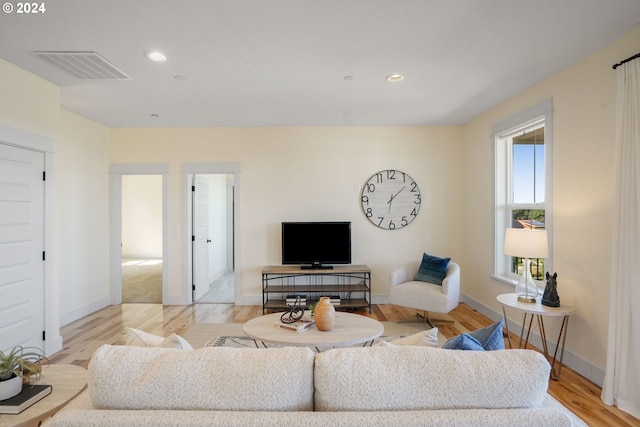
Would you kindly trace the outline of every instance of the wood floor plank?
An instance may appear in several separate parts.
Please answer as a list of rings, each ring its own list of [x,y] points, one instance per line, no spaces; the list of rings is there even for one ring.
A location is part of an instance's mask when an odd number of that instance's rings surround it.
[[[109,306],[65,326],[61,330],[64,345],[61,351],[50,357],[50,363],[68,363],[87,367],[92,354],[102,344],[124,344],[127,327],[139,329],[155,334],[165,336],[174,333],[184,335],[196,324],[243,323],[262,314],[262,308],[258,306],[236,306],[232,304],[198,304],[187,306],[163,306],[159,304],[125,304],[116,306]],[[640,426],[640,420],[615,408],[606,405],[600,400],[601,388],[564,365],[560,380],[549,382],[549,393],[584,420],[590,426],[599,427],[619,426],[624,427]],[[429,319],[447,338],[469,330],[474,330],[491,324],[492,320],[484,316],[465,304],[461,304],[447,316],[430,313]],[[372,305],[372,313],[365,310],[357,312],[381,321],[412,322],[416,320],[416,311],[388,304]],[[511,331],[512,342],[518,337]],[[456,322],[449,322],[452,317]]]

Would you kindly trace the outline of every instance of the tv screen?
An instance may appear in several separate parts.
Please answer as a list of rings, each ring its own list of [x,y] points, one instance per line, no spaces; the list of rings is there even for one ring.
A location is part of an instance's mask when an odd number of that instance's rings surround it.
[[[330,264],[351,264],[351,222],[282,222],[282,264],[299,264],[306,268],[330,268]]]

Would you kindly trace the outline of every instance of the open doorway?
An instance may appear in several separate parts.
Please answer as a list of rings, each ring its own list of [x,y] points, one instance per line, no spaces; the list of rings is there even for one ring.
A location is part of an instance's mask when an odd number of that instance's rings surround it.
[[[167,263],[168,249],[167,245],[168,233],[167,215],[168,209],[167,197],[169,168],[168,164],[156,163],[146,163],[142,164],[110,164],[110,261],[111,291],[111,304],[117,305],[122,303],[122,277],[123,239],[123,214],[128,215],[123,209],[123,179],[130,176],[149,175],[158,176],[161,182],[161,207],[158,211],[158,216],[162,225],[161,241],[162,245],[161,257],[162,261],[162,303],[167,304],[172,302],[168,296],[168,284]]]
[[[162,175],[123,175],[122,181],[122,303],[154,303],[161,304],[163,291],[162,286],[163,258],[162,226],[163,222],[162,207]]]
[[[193,301],[197,303],[235,303],[234,219],[234,174],[221,173],[219,174],[195,174],[191,176],[192,200],[192,259]]]

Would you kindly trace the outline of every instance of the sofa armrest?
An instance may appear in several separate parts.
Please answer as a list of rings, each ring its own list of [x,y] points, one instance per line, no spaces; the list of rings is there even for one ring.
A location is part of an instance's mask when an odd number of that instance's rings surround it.
[[[391,272],[390,277],[390,286],[394,286],[410,281],[412,281],[417,271],[419,261],[411,261],[403,265]]]

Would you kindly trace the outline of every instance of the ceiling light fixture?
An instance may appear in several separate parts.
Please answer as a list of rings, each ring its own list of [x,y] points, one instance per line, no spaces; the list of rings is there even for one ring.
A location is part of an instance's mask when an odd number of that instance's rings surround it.
[[[162,53],[158,51],[150,51],[145,53],[145,56],[149,59],[156,62],[163,62],[167,60],[167,57]]]
[[[404,79],[404,75],[400,74],[391,74],[386,77],[386,80],[390,82],[396,82],[401,81]]]

